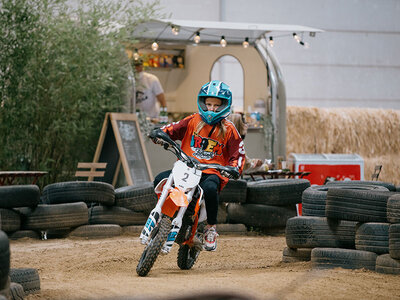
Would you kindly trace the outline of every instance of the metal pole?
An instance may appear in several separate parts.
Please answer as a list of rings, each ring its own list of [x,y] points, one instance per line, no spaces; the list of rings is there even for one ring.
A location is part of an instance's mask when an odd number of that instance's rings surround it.
[[[275,55],[270,47],[267,41],[265,36],[264,39],[260,39],[261,44],[267,53],[268,58],[270,59],[276,73],[277,77],[277,93],[276,97],[278,109],[277,122],[277,141],[278,139],[277,151],[274,153],[278,156],[282,156],[285,161],[286,159],[286,91],[285,84],[283,76],[280,65]]]
[[[271,155],[271,159],[275,162],[276,161],[275,152],[276,154],[277,140],[276,142],[277,137],[276,130],[277,126],[276,111],[276,101],[277,81],[273,66],[270,62],[268,58],[267,52],[261,44],[258,39],[255,44],[256,45],[256,49],[260,55],[264,63],[267,70],[270,81],[271,91],[271,121],[273,126],[272,131],[273,129],[273,134],[272,139],[270,142]],[[267,84],[267,88],[269,88],[268,83]]]

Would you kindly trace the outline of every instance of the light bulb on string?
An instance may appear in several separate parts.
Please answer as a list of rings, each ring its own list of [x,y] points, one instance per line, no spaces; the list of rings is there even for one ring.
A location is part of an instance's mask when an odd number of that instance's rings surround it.
[[[300,40],[299,36],[295,33],[293,33],[293,37],[299,44]]]
[[[151,47],[153,51],[157,51],[159,47],[158,43],[155,41],[154,41],[151,46]]]
[[[249,39],[250,38],[246,37],[244,42],[242,43],[243,47],[244,48],[248,48],[249,46]]]
[[[269,46],[272,47],[274,46],[274,41],[272,36],[270,36],[269,39]]]
[[[227,43],[224,36],[221,36],[220,44],[222,47],[226,47],[227,45]]]
[[[309,49],[310,46],[309,43],[301,41],[298,43],[303,46],[304,46],[305,49]]]
[[[172,29],[171,27],[172,32],[174,35],[178,35],[180,30],[178,26],[172,25]]]
[[[198,32],[196,32],[196,34],[194,38],[194,41],[197,45],[200,41],[200,33]]]
[[[134,60],[137,61],[138,60],[140,56],[138,52],[138,50],[136,47],[133,55]]]

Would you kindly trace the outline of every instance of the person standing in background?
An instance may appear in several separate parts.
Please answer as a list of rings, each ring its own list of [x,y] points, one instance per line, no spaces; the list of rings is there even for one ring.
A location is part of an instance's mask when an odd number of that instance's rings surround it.
[[[265,160],[264,162],[260,159],[255,158],[251,158],[246,155],[246,157],[244,167],[244,173],[249,173],[257,171],[267,171],[273,166]],[[227,118],[230,122],[231,121],[238,131],[242,139],[243,140],[244,140],[247,133],[248,127],[248,126],[244,120],[244,116],[241,114],[237,113],[233,113]]]
[[[163,89],[159,80],[155,75],[148,73],[143,71],[143,60],[140,58],[133,60],[133,64],[135,68],[136,75],[135,77],[137,81],[136,86],[136,108],[146,113],[146,115],[152,119],[158,119],[160,115],[160,107],[166,114],[167,110],[166,100]],[[158,101],[159,105],[156,105]]]

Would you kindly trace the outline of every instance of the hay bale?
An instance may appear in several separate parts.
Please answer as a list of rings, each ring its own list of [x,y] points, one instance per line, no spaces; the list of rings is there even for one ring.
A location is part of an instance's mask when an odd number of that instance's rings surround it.
[[[370,181],[375,165],[383,165],[379,180],[393,183],[399,186],[400,182],[400,163],[398,151],[400,147],[400,110],[394,110],[351,108],[333,108],[329,109],[321,108],[287,106],[287,153],[356,153],[362,156],[364,160],[364,175],[366,180]]]

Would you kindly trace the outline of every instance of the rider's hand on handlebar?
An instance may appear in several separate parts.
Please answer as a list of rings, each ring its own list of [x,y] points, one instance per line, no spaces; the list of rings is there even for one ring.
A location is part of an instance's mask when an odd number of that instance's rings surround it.
[[[233,168],[235,169],[231,171],[230,172],[222,170],[220,171],[221,175],[228,178],[237,179],[240,177],[240,174],[237,168]]]

